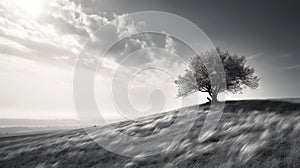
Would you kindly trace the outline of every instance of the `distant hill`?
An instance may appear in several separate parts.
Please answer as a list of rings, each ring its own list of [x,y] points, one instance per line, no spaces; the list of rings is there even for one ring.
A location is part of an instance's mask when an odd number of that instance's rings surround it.
[[[11,134],[29,133],[31,132],[50,131],[57,130],[72,129],[79,128],[80,124],[78,120],[66,119],[49,120],[29,119],[0,119],[0,136]]]
[[[0,119],[0,127],[7,126],[36,126],[34,127],[41,126],[72,126],[79,125],[79,121],[78,120],[70,119],[47,119],[49,120],[43,119]]]
[[[23,137],[6,137],[0,138],[0,167],[115,167],[175,167],[210,168],[214,167],[225,168],[254,167],[252,168],[263,167],[273,168],[278,167],[300,167],[300,105],[298,99],[278,99],[274,100],[253,100],[231,101],[227,102],[221,119],[216,129],[209,134],[208,139],[202,142],[199,141],[199,135],[209,108],[209,104],[189,107],[183,109],[141,118],[138,122],[132,121],[125,121],[112,124],[114,130],[107,126],[95,127],[88,128],[89,131],[93,133],[93,137],[98,140],[106,140],[112,146],[124,150],[134,150],[135,141],[127,142],[126,147],[118,146],[124,140],[117,137],[114,138],[116,131],[132,136],[145,137],[155,134],[164,139],[172,139],[176,133],[181,133],[180,127],[175,128],[171,133],[166,134],[166,129],[173,124],[174,120],[192,113],[196,115],[193,122],[191,129],[187,132],[185,137],[176,144],[159,144],[159,139],[156,139],[143,146],[147,149],[153,143],[163,147],[160,153],[154,156],[146,157],[142,155],[133,158],[119,155],[108,151],[97,144],[88,136],[84,130],[79,129],[48,134],[34,135]],[[189,122],[182,122],[182,127]]]

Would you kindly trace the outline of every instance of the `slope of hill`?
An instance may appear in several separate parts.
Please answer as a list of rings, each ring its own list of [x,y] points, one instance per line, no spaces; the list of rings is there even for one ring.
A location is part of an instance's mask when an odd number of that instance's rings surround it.
[[[15,137],[6,137],[0,138],[0,167],[98,167],[100,168],[113,167],[205,167],[209,168],[216,167],[224,168],[239,167],[300,167],[300,104],[294,98],[293,101],[287,100],[254,100],[232,101],[227,102],[221,119],[217,127],[204,142],[199,142],[199,135],[205,119],[209,105],[196,106],[185,108],[182,112],[174,111],[160,114],[143,118],[138,122],[128,121],[113,124],[113,127],[118,131],[131,136],[148,136],[151,134],[161,134],[164,138],[168,138],[172,139],[172,135],[167,135],[164,130],[171,125],[177,117],[185,116],[191,113],[196,114],[195,121],[186,136],[177,143],[167,146],[164,144],[155,144],[163,147],[161,153],[153,156],[146,157],[142,155],[133,158],[119,155],[108,151],[101,147],[96,143],[81,129],[74,130],[49,134],[35,135]],[[90,132],[94,133],[94,139],[108,139],[112,146],[118,145],[123,139],[110,139],[107,137],[113,137],[114,131],[110,130],[108,126],[88,128]],[[134,142],[129,142],[124,150],[130,150]],[[170,133],[180,132],[180,129]],[[145,148],[149,147],[145,144]]]

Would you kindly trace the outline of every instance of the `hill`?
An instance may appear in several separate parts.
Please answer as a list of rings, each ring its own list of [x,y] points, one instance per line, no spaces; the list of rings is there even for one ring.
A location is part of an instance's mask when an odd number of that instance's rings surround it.
[[[197,106],[188,107],[180,111],[173,111],[142,118],[138,122],[130,121],[119,122],[112,125],[114,129],[128,135],[140,137],[146,137],[152,134],[161,135],[162,138],[171,140],[176,133],[180,133],[180,129],[174,129],[174,131],[166,133],[166,129],[174,123],[174,120],[192,113],[196,116],[191,128],[179,142],[175,144],[158,144],[159,140],[154,142],[163,147],[160,153],[153,156],[148,157],[141,155],[133,158],[116,154],[106,150],[93,141],[82,129],[46,134],[41,134],[25,136],[5,137],[0,138],[0,167],[102,167],[196,167],[194,168],[205,167],[209,168],[214,167],[226,168],[237,167],[300,167],[300,105],[298,99],[279,99],[277,100],[253,100],[231,101],[226,102],[224,112],[220,121],[217,127],[204,142],[199,142],[199,135],[209,108],[208,104]],[[109,137],[114,137],[114,132],[107,126],[87,128],[89,132],[93,133],[95,139],[101,140],[105,140],[118,149],[123,150],[133,150],[132,146],[135,142],[128,142],[124,149],[117,144],[122,144],[123,139],[109,139]],[[151,147],[151,144],[145,144],[145,148]],[[181,126],[188,123],[183,122]]]

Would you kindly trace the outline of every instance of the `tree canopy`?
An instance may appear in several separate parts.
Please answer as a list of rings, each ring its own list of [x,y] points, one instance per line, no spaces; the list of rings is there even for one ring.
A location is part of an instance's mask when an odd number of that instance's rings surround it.
[[[222,92],[235,93],[242,93],[243,89],[247,87],[255,89],[259,86],[259,82],[260,78],[254,74],[255,71],[253,67],[246,65],[247,60],[245,56],[232,55],[227,51],[222,51],[218,48],[215,50],[209,51],[200,55],[194,57],[189,60],[189,67],[185,70],[185,74],[182,76],[178,76],[178,80],[174,80],[178,87],[178,97],[185,97],[197,92],[206,92],[210,95],[209,101],[217,101],[217,95]],[[217,68],[223,68],[222,72],[224,72],[225,78],[220,74],[215,72],[220,72]],[[212,78],[219,80],[216,84],[212,85],[211,82]],[[220,59],[214,59],[217,53]],[[222,65],[223,67],[217,66]]]

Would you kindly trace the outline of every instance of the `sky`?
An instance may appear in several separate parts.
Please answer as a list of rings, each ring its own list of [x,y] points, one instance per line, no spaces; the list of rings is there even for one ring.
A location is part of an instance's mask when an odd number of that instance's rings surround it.
[[[104,52],[103,46],[107,45],[111,39],[119,39],[138,32],[146,27],[148,23],[134,22],[127,17],[129,13],[144,11],[162,11],[178,15],[189,20],[198,26],[205,33],[200,35],[203,46],[212,44],[232,53],[246,56],[248,60],[247,64],[253,66],[256,70],[256,74],[261,77],[260,86],[257,90],[245,90],[244,94],[236,95],[228,94],[225,99],[253,99],[299,97],[300,93],[299,87],[300,58],[298,54],[300,41],[299,2],[290,0],[286,1],[243,1],[237,0],[223,1],[209,0],[211,1],[148,0],[87,0],[83,1],[59,0],[12,0],[10,4],[0,0],[0,108],[0,118],[44,118],[48,119],[77,118],[73,97],[73,79],[75,64],[79,54],[84,54],[80,62],[79,68],[83,74],[93,76],[91,69],[97,69],[98,54]],[[176,99],[176,87],[173,82],[177,75],[182,74],[185,67],[179,58],[171,55],[176,54],[185,60],[194,53],[179,40],[161,32],[161,34],[140,34],[121,41],[109,51],[95,77],[95,99],[104,115],[111,121],[121,116],[113,109],[116,102],[125,102],[126,96],[137,111],[143,111],[142,115],[151,113],[160,108],[166,110],[173,109],[181,105],[181,100]],[[139,72],[137,67],[149,63],[163,67],[167,66],[168,72],[163,69],[149,69]],[[130,94],[122,95],[126,90],[120,89],[123,81],[126,85],[130,82]],[[103,36],[94,32],[104,25],[108,25]],[[161,50],[147,50],[148,47],[157,47],[165,49],[167,53]],[[115,79],[116,91],[110,90]],[[89,99],[82,99],[83,104],[89,105]],[[206,100],[205,95],[200,95],[200,101]],[[190,31],[186,29],[182,29],[183,34]],[[152,18],[153,23],[161,18]],[[190,34],[189,39],[197,40]],[[131,54],[129,59],[125,59],[127,54]],[[120,103],[122,107],[128,104]],[[164,96],[160,95],[162,89]],[[118,101],[112,98],[117,97]]]

